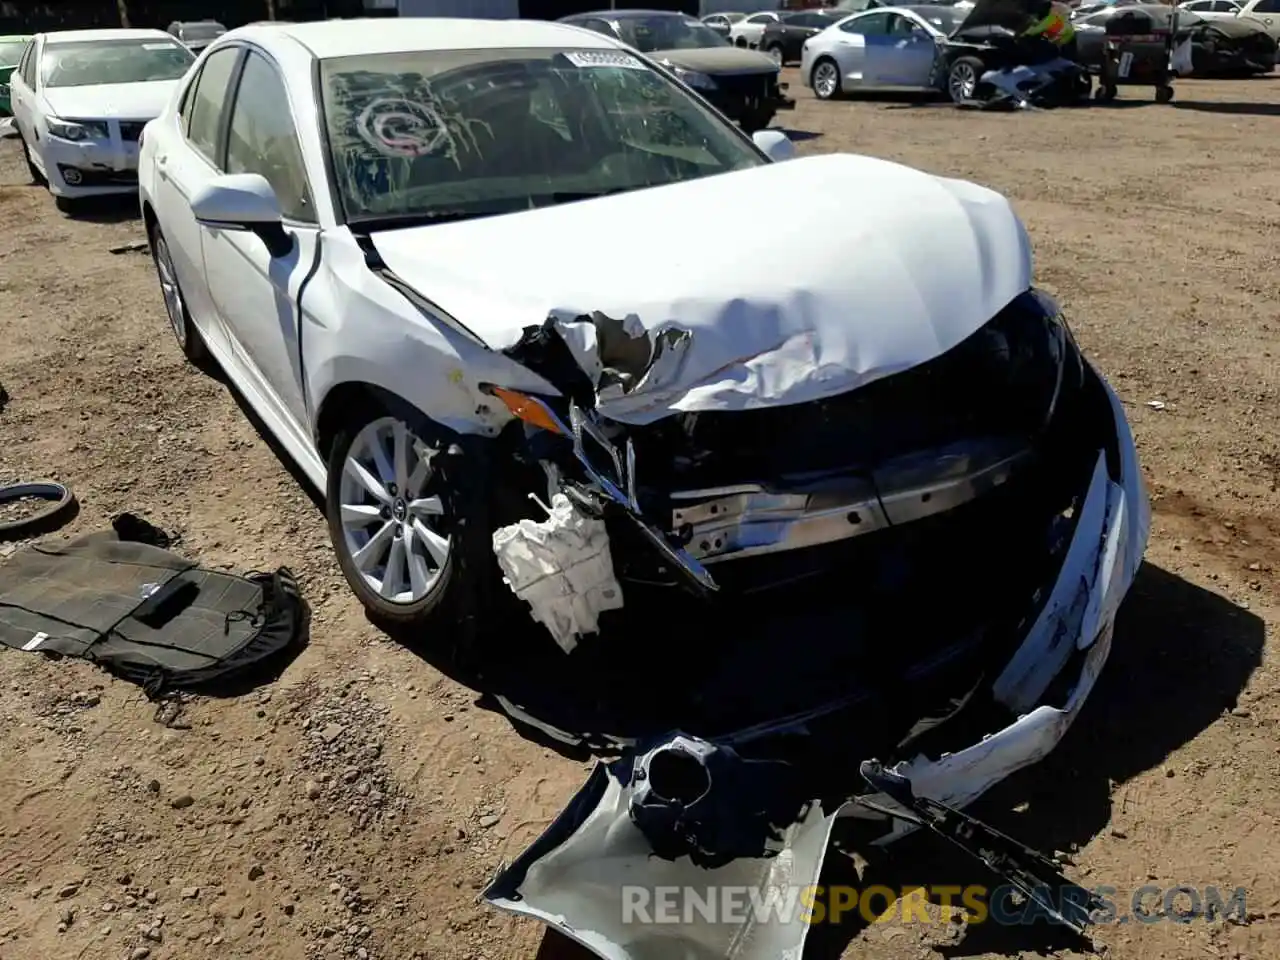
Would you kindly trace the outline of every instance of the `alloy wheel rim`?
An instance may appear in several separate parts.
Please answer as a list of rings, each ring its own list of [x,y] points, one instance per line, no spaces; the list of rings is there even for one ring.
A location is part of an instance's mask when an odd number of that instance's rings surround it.
[[[359,576],[372,591],[388,602],[399,605],[415,604],[428,596],[437,586],[452,549],[452,538],[438,531],[446,512],[441,496],[429,492],[436,474],[432,461],[439,450],[424,443],[401,420],[386,416],[367,424],[354,438],[345,458],[339,488],[339,507],[344,546]]]
[[[781,65],[783,62],[783,55],[780,47],[775,46],[768,49],[768,54],[775,63]]]
[[[831,97],[835,87],[835,70],[830,64],[824,63],[818,66],[815,77],[814,86],[819,95],[823,97]]]
[[[155,243],[157,269],[162,293],[172,329],[180,345],[186,345],[186,330],[183,299],[176,278],[176,273],[167,244],[162,237],[157,236]]]
[[[967,64],[960,64],[952,69],[950,77],[950,90],[953,99],[958,102],[971,98],[976,84],[976,76],[971,66]]]

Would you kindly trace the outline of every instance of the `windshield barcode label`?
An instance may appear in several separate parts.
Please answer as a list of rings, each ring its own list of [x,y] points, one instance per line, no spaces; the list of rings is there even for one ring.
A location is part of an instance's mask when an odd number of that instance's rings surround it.
[[[644,64],[635,57],[622,51],[574,51],[563,54],[571,63],[578,67],[607,67],[644,70]]]

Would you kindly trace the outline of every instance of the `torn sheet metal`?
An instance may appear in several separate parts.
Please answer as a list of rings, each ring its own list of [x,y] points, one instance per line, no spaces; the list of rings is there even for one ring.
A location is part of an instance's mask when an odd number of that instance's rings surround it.
[[[631,761],[608,766],[601,764],[551,827],[519,858],[499,874],[483,895],[487,903],[510,913],[541,920],[606,960],[661,960],[759,957],[771,960],[799,960],[810,926],[799,893],[818,882],[835,817],[814,804],[785,833],[774,856],[736,859],[713,870],[695,865],[687,856],[673,861],[655,857],[649,841],[630,815],[635,793],[628,781]]]
[[[1007,201],[992,191],[868,157],[841,154],[809,157],[643,190],[494,217],[377,232],[371,240],[388,267],[497,350],[511,349],[533,328],[554,317],[589,372],[603,371],[604,364],[588,358],[593,351],[621,349],[651,358],[643,375],[603,385],[597,409],[609,419],[642,425],[680,411],[737,410],[804,402],[834,396],[934,358],[961,342],[1031,285],[1031,256],[1026,232]],[[777,194],[795,198],[792,232],[824,238],[820,245],[780,243],[741,196]],[[591,331],[578,317],[612,317],[612,326]],[[557,238],[584,239],[569,258]],[[708,224],[715,224],[711,241],[691,245],[688,238],[707,236]],[[618,361],[613,370],[628,371],[645,365]]]
[[[603,519],[590,516],[563,494],[554,495],[546,521],[538,522],[528,519],[496,530],[492,536],[493,549],[505,579],[517,597],[530,605],[532,618],[546,627],[566,654],[573,651],[580,636],[597,632],[600,613],[623,607],[622,589],[614,575],[608,535]]]

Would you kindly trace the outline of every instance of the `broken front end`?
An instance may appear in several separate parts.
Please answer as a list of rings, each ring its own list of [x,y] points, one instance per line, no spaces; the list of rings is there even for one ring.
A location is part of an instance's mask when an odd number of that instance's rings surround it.
[[[508,442],[546,481],[550,517],[506,526],[494,536],[495,551],[511,586],[566,651],[597,629],[607,646],[612,616],[640,635],[608,699],[684,691],[679,707],[607,737],[504,703],[516,717],[563,741],[610,745],[621,757],[596,772],[564,814],[485,894],[491,904],[553,924],[601,956],[619,959],[665,955],[674,936],[702,956],[799,956],[807,927],[793,916],[642,929],[621,920],[636,889],[749,886],[767,900],[775,887],[816,883],[834,824],[841,819],[880,845],[923,825],[964,847],[1017,884],[1045,871],[1033,853],[957,812],[998,781],[1049,754],[1077,715],[1108,656],[1116,611],[1142,560],[1150,509],[1119,398],[1083,358],[1053,300],[1032,289],[948,352],[845,393],[807,403],[682,413],[674,390],[688,334],[673,328],[641,336],[634,325],[597,315],[548,321],[507,352],[562,391],[556,399],[492,390],[518,418]],[[647,392],[677,409],[639,427],[609,419],[604,410],[642,403]],[[1080,912],[1049,911],[1079,929]]]

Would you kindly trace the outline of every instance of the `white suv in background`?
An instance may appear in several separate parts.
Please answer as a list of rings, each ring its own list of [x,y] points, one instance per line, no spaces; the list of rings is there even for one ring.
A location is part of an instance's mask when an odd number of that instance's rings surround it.
[[[104,194],[137,192],[138,141],[143,127],[160,113],[179,81],[195,61],[195,55],[171,36],[159,30],[106,29],[52,32],[34,36],[10,80],[12,108],[32,179],[46,184],[62,209],[76,199]]]

